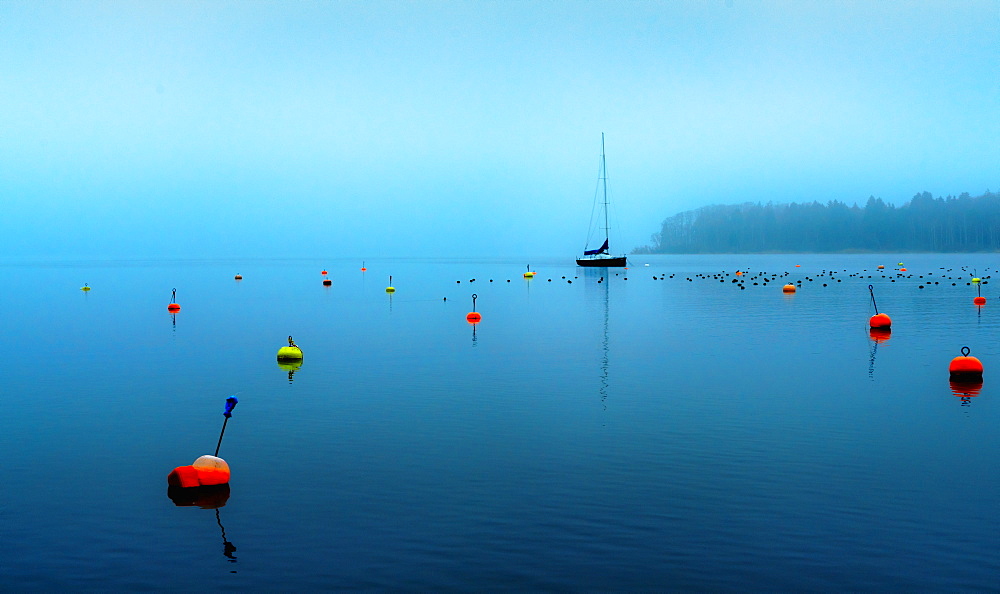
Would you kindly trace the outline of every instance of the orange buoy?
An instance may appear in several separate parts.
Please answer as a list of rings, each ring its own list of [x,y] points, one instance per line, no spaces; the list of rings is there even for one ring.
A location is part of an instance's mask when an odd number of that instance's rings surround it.
[[[222,459],[215,456],[205,455],[198,458],[192,465],[177,467],[170,472],[167,479],[169,485],[186,488],[204,486],[219,485],[228,483],[230,478],[230,470],[227,463]]]
[[[880,327],[882,328],[871,327],[869,335],[872,340],[877,343],[882,343],[888,341],[891,337],[891,329],[888,327]]]
[[[981,379],[983,372],[983,366],[981,361],[975,357],[969,356],[970,351],[969,347],[965,346],[961,350],[962,356],[953,358],[949,366],[949,372],[952,379]]]
[[[891,320],[888,314],[880,313],[875,315],[870,318],[870,328],[889,328],[891,325]]]
[[[899,269],[900,272],[906,272],[907,270],[908,269],[904,267]]]
[[[176,291],[175,287],[172,291],[172,297],[170,302],[167,307],[168,311],[172,312],[176,312],[180,310],[180,305],[176,301]]]
[[[362,267],[360,270],[363,272],[364,272],[368,269],[366,267]]]
[[[328,273],[328,271],[324,269],[324,270],[321,271],[321,275],[327,275]]]
[[[977,305],[985,305],[986,303],[986,298],[981,296],[978,296],[974,298],[973,303]]]
[[[735,274],[737,276],[742,276],[742,271],[736,271]]]
[[[791,284],[785,284],[782,289],[784,293],[795,293],[797,289],[796,289],[795,285]]]
[[[466,318],[469,323],[474,324],[478,324],[482,317],[483,316],[475,311],[476,306],[477,294],[472,294],[473,305],[472,309],[473,311],[467,314]]]
[[[172,312],[176,312],[180,310],[181,308],[180,304],[174,303],[170,303],[167,307],[168,311]]]
[[[877,268],[879,270],[884,270],[884,265],[878,265]]]
[[[242,275],[238,274],[237,273],[234,277],[235,280],[242,280]]]

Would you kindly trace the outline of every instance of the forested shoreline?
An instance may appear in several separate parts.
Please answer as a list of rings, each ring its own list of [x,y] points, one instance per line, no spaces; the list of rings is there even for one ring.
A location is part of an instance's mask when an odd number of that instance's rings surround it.
[[[677,214],[663,221],[660,232],[652,235],[651,244],[633,250],[637,254],[672,253],[880,252],[1000,252],[1000,194],[988,191],[974,198],[968,194],[934,198],[928,191],[917,194],[907,203],[898,207],[871,196],[864,206],[848,205],[841,201],[780,204],[745,203],[736,205],[713,205]]]

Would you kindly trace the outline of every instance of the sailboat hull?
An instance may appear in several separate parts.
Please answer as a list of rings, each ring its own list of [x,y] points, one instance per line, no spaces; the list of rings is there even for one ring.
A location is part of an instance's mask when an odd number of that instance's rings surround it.
[[[627,264],[627,257],[623,256],[621,257],[589,258],[582,258],[576,260],[578,266],[591,267],[625,267]]]

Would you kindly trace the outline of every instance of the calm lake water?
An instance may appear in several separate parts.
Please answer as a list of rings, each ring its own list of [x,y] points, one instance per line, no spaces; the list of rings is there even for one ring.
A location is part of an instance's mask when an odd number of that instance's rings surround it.
[[[596,590],[915,591],[997,590],[1000,576],[1000,370],[1000,283],[980,286],[988,305],[975,308],[971,273],[999,278],[1000,254],[891,255],[639,256],[627,271],[579,269],[567,260],[367,260],[338,260],[152,261],[0,263],[4,290],[2,403],[3,497],[0,501],[0,590],[227,590],[592,591]],[[168,496],[166,474],[216,448],[226,396],[240,398],[219,452],[232,468],[229,499],[218,509],[177,506]],[[985,383],[975,396],[953,392],[946,369],[964,345],[985,363]],[[879,309],[893,318],[891,338],[877,342],[869,334],[872,283]],[[275,356],[290,334],[304,351],[301,367],[279,366]],[[466,323],[474,292],[481,324]],[[781,285],[802,280],[795,295],[782,294]],[[181,312],[166,311],[174,287]],[[521,278],[529,263],[538,276]]]

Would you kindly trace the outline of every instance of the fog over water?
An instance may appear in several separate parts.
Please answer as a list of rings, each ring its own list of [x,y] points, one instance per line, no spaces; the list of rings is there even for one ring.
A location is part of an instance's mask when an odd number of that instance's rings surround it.
[[[889,3],[720,0],[628,3],[594,2],[44,2],[0,1],[0,253],[12,258],[289,257],[335,254],[352,257],[466,257],[575,256],[584,246],[597,178],[601,132],[606,133],[616,252],[645,244],[665,217],[709,203],[866,200],[871,194],[898,205],[922,190],[938,196],[1000,188],[1000,51],[1000,3],[996,0]]]

